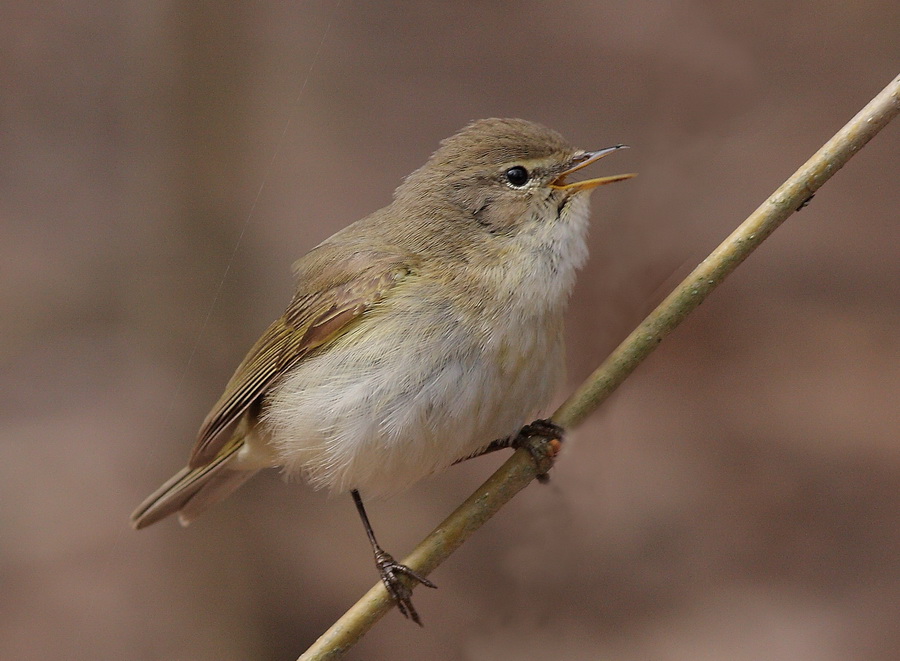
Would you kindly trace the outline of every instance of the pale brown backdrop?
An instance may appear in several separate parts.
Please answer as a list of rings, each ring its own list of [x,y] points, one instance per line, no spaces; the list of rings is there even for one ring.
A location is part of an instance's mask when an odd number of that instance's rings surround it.
[[[635,148],[603,163],[597,174],[638,170],[638,179],[595,192],[590,264],[581,276],[569,316],[569,388],[585,376],[675,281],[900,70],[900,6],[893,0],[728,3],[706,2],[185,3],[5,3],[0,30],[0,451],[0,659],[292,660],[376,579],[367,544],[349,497],[329,498],[271,474],[258,478],[187,531],[169,521],[137,534],[126,525],[130,509],[185,461],[197,426],[244,352],[288,300],[290,262],[330,233],[387,202],[393,188],[448,135],[475,117],[519,116],[544,122],[587,149],[626,142]],[[699,309],[572,439],[548,486],[532,485],[432,576],[441,589],[415,595],[427,627],[420,630],[392,611],[350,656],[355,659],[889,660],[900,650],[900,415],[900,267],[898,239],[900,125],[883,132]],[[498,464],[499,456],[455,468],[369,510],[386,548],[402,556]]]

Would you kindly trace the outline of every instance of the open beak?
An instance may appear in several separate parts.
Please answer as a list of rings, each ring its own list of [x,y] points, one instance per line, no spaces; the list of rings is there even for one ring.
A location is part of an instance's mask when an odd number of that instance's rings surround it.
[[[617,182],[635,177],[636,173],[621,174],[591,179],[570,183],[564,182],[567,176],[599,160],[609,154],[618,150],[628,148],[626,145],[617,145],[612,147],[590,152],[584,152],[573,159],[574,165],[561,173],[549,184],[551,188],[575,192],[576,191],[589,190],[601,185]]]

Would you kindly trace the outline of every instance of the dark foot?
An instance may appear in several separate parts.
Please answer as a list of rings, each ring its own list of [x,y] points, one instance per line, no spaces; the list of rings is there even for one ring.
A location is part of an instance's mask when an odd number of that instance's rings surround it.
[[[522,428],[519,433],[511,442],[511,446],[517,449],[524,448],[532,455],[539,472],[536,479],[543,484],[549,482],[548,472],[551,467],[556,456],[561,448],[561,444],[565,433],[563,428],[548,420],[538,419]]]
[[[438,588],[435,584],[408,567],[396,562],[391,555],[378,548],[375,552],[375,562],[382,581],[390,596],[396,604],[398,609],[403,616],[422,626],[419,616],[411,601],[412,591],[408,584],[402,580],[403,575],[431,588]]]

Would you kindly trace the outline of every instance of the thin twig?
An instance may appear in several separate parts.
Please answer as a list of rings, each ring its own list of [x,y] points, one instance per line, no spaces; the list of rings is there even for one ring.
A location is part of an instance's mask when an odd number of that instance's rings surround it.
[[[900,79],[899,75],[762,204],[653,311],[553,415],[553,421],[565,428],[577,426],[611,394],[679,323],[791,214],[803,207],[817,190],[859,150],[900,112]],[[516,494],[534,479],[539,469],[529,453],[519,450],[423,541],[403,563],[425,576],[437,567],[476,530]],[[393,605],[380,582],[368,592],[304,653],[297,661],[308,661],[341,658]]]

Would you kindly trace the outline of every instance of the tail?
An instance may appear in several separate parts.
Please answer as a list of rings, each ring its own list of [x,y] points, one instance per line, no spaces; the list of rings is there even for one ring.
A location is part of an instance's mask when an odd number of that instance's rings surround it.
[[[230,468],[231,461],[244,444],[243,439],[235,436],[209,464],[195,469],[184,468],[170,479],[146,499],[131,515],[132,526],[136,529],[141,529],[177,512],[181,525],[187,525],[209,507],[223,499],[239,487],[257,472],[256,470],[241,470]]]

